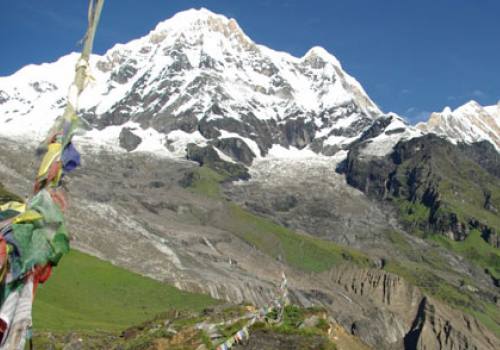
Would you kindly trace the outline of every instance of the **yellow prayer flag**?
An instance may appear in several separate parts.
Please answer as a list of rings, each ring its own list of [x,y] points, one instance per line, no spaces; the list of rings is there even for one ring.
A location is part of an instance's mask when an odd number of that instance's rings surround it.
[[[10,201],[12,202],[8,202],[0,206],[0,212],[10,210],[16,211],[20,213],[24,212],[26,209],[26,204],[24,203],[19,202],[15,201]]]
[[[62,145],[59,143],[50,143],[52,144],[48,145],[48,150],[43,159],[40,166],[38,174],[38,179],[42,178],[46,176],[52,163],[55,161],[60,159],[62,149]]]
[[[43,219],[43,216],[39,213],[37,211],[33,210],[30,209],[18,216],[13,220],[13,224],[17,224],[25,222],[32,222],[41,219]]]

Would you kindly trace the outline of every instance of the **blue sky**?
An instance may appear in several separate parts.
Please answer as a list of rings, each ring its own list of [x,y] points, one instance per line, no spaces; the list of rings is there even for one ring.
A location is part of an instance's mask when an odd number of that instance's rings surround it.
[[[394,111],[414,121],[423,119],[431,111],[437,111],[448,105],[454,108],[472,99],[484,105],[495,104],[500,97],[500,1],[495,0],[222,0],[106,0],[103,16],[95,44],[95,52],[103,53],[117,42],[125,42],[146,34],[159,22],[184,9],[204,7],[227,16],[236,18],[245,32],[256,42],[278,50],[287,51],[300,57],[312,46],[323,46],[340,60],[347,71],[359,80],[376,103],[385,111]],[[25,64],[52,61],[65,54],[79,49],[78,42],[86,27],[86,0],[1,0],[0,5],[0,76],[10,75]]]

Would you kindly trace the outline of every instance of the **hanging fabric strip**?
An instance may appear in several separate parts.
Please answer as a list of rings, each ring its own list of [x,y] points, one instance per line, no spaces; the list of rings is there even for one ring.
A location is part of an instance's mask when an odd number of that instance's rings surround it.
[[[286,305],[288,305],[288,282],[284,272],[282,272],[282,280],[278,289],[280,294],[275,299],[271,301],[270,306],[266,306],[247,316],[244,318],[252,318],[245,325],[244,327],[239,330],[216,347],[216,350],[229,350],[236,344],[241,343],[249,339],[249,328],[258,321],[262,321],[271,322],[266,316],[272,311],[277,309],[278,318],[273,323],[277,323],[282,322]],[[231,324],[239,321],[243,318],[239,318],[235,320],[211,325],[214,327]]]
[[[37,151],[43,155],[36,177],[33,196],[26,203],[10,202],[0,206],[0,287],[3,289],[0,294],[0,350],[23,350],[27,339],[31,337],[32,305],[37,285],[46,281],[50,276],[53,266],[57,265],[62,256],[69,251],[69,240],[62,211],[68,206],[63,192],[62,181],[64,176],[80,165],[80,155],[71,142],[80,122],[77,114],[78,100],[89,79],[89,60],[95,34],[104,0],[89,0],[88,27],[85,36],[81,57],[75,66],[75,78],[69,89],[66,108],[62,116],[57,118],[46,139]]]

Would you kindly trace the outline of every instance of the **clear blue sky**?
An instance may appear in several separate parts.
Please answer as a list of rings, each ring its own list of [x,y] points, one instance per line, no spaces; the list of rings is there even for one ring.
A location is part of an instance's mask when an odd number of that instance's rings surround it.
[[[256,42],[301,56],[311,47],[317,45],[323,46],[340,60],[346,70],[360,81],[369,94],[384,111],[394,111],[416,122],[430,111],[440,110],[447,105],[456,107],[472,99],[482,104],[495,104],[500,98],[500,0],[221,0],[106,0],[103,16],[95,44],[97,53],[103,53],[115,43],[128,41],[148,33],[157,23],[184,9],[205,7],[215,12],[236,18],[245,32]],[[10,75],[25,64],[52,61],[65,54],[78,49],[78,43],[86,26],[87,0],[0,0],[0,76]]]

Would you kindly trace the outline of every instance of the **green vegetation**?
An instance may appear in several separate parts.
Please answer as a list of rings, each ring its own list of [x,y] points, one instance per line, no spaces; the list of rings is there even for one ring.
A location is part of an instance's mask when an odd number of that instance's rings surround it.
[[[449,264],[447,260],[443,255],[440,248],[431,246],[424,251],[416,249],[414,245],[410,244],[403,233],[394,230],[390,230],[384,233],[390,241],[393,248],[404,255],[409,261],[418,262],[421,266],[426,266],[432,270],[433,269],[444,271],[451,274],[456,274],[453,270],[449,268]]]
[[[232,232],[260,250],[273,257],[282,260],[292,266],[305,271],[321,272],[341,263],[348,262],[364,266],[371,266],[371,260],[361,253],[355,251],[338,245],[331,242],[308,236],[298,234],[265,218],[261,217],[249,212],[234,204],[229,204],[229,218],[220,224],[223,228]]]
[[[442,194],[442,211],[455,213],[461,222],[467,223],[471,220],[476,220],[490,227],[500,230],[500,215],[484,208],[486,192],[491,194],[491,204],[495,207],[500,208],[500,188],[499,181],[491,176],[476,169],[466,174],[462,174],[462,177],[454,176],[441,181],[439,189]],[[476,181],[471,181],[466,175],[472,176]]]
[[[432,147],[404,160],[397,168],[394,178],[401,186],[396,197],[392,198],[400,211],[400,218],[412,232],[421,235],[444,232],[455,224],[449,220],[454,216],[464,227],[469,226],[469,221],[477,221],[500,232],[500,215],[486,208],[487,200],[490,206],[500,209],[500,187],[498,179],[483,168],[473,160],[466,157],[450,145],[439,142],[429,142]],[[434,221],[430,223],[430,206],[438,204],[437,209],[433,216]]]
[[[371,260],[361,253],[334,243],[305,235],[298,234],[293,231],[275,223],[268,219],[252,213],[232,203],[224,203],[225,211],[220,217],[212,218],[211,225],[233,233],[254,247],[274,258],[279,259],[292,266],[304,271],[320,272],[329,269],[335,265],[347,262],[365,266],[371,266]],[[222,175],[207,167],[196,168],[196,175],[189,188],[194,192],[206,196],[222,200],[220,189],[220,184],[227,179],[227,175]]]
[[[390,231],[387,235],[394,247],[414,260],[403,262],[389,261],[383,269],[401,276],[410,283],[421,288],[423,292],[440,300],[455,308],[459,309],[478,318],[483,324],[496,333],[500,335],[500,316],[496,305],[481,300],[476,294],[465,288],[459,288],[447,282],[435,274],[435,270],[445,271],[458,276],[456,272],[447,269],[447,263],[439,253],[436,247],[431,247],[424,252],[419,252],[414,249],[401,233]],[[478,231],[471,234],[464,242],[456,242],[441,235],[432,235],[430,239],[434,240],[449,249],[461,254],[474,251],[474,258],[478,263],[482,260],[489,264],[488,254],[498,254],[496,249],[492,247],[482,240]],[[472,259],[472,254],[468,257]],[[465,285],[469,281],[464,281]]]
[[[430,209],[421,203],[417,202],[416,203],[405,200],[406,199],[397,198],[393,201],[399,210],[399,214],[400,218],[406,227],[410,229],[412,233],[420,237],[424,237],[426,234],[426,228],[430,225],[428,225],[430,213]]]
[[[285,307],[282,321],[276,324],[263,322],[259,322],[253,325],[250,332],[261,331],[270,332],[287,335],[297,335],[301,337],[304,342],[304,348],[311,343],[307,340],[313,337],[326,337],[331,326],[329,322],[324,317],[327,311],[312,308],[306,309],[293,305],[289,305]],[[322,349],[329,350],[333,350],[337,349],[336,345],[329,341],[319,346]],[[308,326],[304,326],[304,321],[309,317],[317,317],[316,322],[314,322]],[[275,313],[274,318],[278,317]],[[273,315],[268,315],[272,318],[273,318]]]
[[[492,303],[479,300],[472,292],[455,287],[438,276],[428,267],[423,264],[413,263],[408,262],[404,265],[390,260],[384,268],[387,271],[401,276],[410,283],[420,288],[423,292],[440,300],[451,306],[476,317],[488,328],[497,334],[500,334],[500,314],[498,313],[497,306]]]
[[[493,277],[500,279],[500,250],[493,247],[487,243],[482,239],[481,234],[478,230],[473,230],[465,240],[460,242],[454,241],[441,235],[433,235],[431,239],[448,249],[460,254],[483,268],[488,270]]]
[[[53,276],[43,285],[39,287],[34,305],[34,328],[38,331],[42,330],[53,331],[117,331],[152,318],[157,314],[173,308],[178,309],[199,310],[215,303],[213,299],[205,295],[183,292],[171,286],[128,271],[86,254],[73,250],[62,259],[58,267],[54,269]]]
[[[228,338],[233,336],[240,330],[245,326],[248,324],[248,320],[244,319],[229,325],[221,327],[219,327],[219,330],[224,338]]]
[[[201,345],[205,345],[207,350],[214,350],[218,344],[233,336],[248,323],[249,319],[244,319],[218,327],[222,337],[211,340],[207,332],[197,328],[199,323],[218,324],[232,320],[247,314],[248,310],[246,306],[230,306],[228,311],[227,306],[216,306],[199,312],[171,310],[145,322],[129,328],[119,337],[103,333],[96,334],[76,332],[72,336],[60,333],[47,333],[35,335],[35,348],[47,348],[62,349],[68,342],[68,337],[75,339],[81,338],[86,349],[134,350],[159,349],[179,350],[196,349]],[[274,344],[278,344],[283,340],[294,343],[298,342],[303,350],[335,350],[337,346],[329,340],[328,333],[333,326],[326,317],[326,310],[315,308],[302,309],[296,306],[286,306],[282,322],[276,323],[258,322],[250,328],[250,341],[264,343],[268,349]],[[311,317],[306,327],[304,321]]]
[[[222,175],[207,167],[199,167],[192,171],[193,180],[189,188],[194,192],[212,198],[221,198],[220,183],[228,179],[228,175]]]

